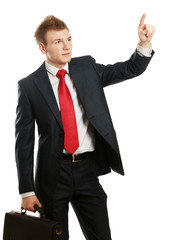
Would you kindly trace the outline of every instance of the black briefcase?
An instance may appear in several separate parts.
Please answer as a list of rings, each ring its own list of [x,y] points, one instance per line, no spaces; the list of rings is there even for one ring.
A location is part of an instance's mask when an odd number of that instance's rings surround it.
[[[34,208],[40,212],[40,217],[41,218],[26,214],[26,211],[17,212],[13,211],[10,212],[5,214],[3,240],[62,240],[63,238],[63,234],[61,224],[59,223],[45,218],[39,207],[35,208],[37,207]]]

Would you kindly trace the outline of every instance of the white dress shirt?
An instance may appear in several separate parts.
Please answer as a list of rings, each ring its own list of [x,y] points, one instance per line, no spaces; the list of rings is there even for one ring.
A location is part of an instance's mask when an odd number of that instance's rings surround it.
[[[65,76],[65,80],[67,87],[68,87],[72,97],[75,111],[77,125],[79,141],[79,147],[76,151],[75,154],[79,154],[84,152],[93,151],[94,151],[95,141],[93,128],[89,122],[86,116],[83,108],[79,100],[73,81],[69,75],[68,62],[64,67],[63,69],[65,69],[67,73]],[[45,65],[51,85],[58,105],[59,110],[60,109],[59,102],[58,87],[59,83],[59,79],[56,75],[59,69],[49,64],[45,61]],[[138,45],[137,47],[137,51],[141,56],[150,57],[152,52],[152,48],[148,48],[148,49],[142,47]],[[35,195],[35,193],[33,192],[29,192],[21,194],[21,198],[23,198]],[[67,154],[67,150],[64,149],[63,152]]]

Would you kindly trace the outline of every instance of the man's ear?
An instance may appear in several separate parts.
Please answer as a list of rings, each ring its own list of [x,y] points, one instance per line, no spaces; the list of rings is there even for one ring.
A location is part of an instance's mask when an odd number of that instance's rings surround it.
[[[46,53],[46,49],[45,45],[41,42],[39,42],[39,47],[40,51],[44,54]]]

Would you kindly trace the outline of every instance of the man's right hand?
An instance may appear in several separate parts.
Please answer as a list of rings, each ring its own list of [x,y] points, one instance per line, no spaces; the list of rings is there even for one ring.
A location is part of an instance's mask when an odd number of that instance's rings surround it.
[[[22,204],[21,204],[23,208],[24,209],[30,211],[35,212],[34,207],[35,203],[36,204],[41,208],[42,206],[38,199],[34,194],[33,196],[29,196],[29,197],[22,198]]]

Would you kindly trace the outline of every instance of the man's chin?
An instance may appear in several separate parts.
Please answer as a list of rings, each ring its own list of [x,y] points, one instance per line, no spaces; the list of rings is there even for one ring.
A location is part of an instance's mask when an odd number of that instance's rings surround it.
[[[65,64],[66,63],[69,63],[71,60],[71,56],[67,57],[64,59]]]

